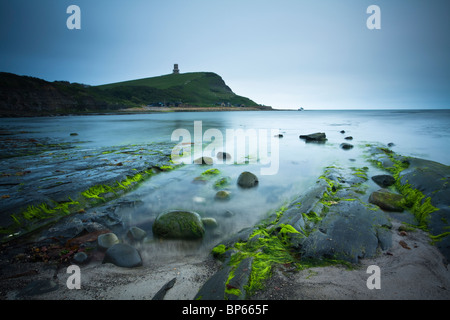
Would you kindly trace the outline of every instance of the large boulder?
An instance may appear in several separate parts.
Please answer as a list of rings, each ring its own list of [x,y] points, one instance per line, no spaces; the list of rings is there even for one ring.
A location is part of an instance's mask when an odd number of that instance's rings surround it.
[[[127,268],[131,268],[135,267],[142,266],[142,259],[137,249],[127,244],[122,243],[118,243],[109,248],[106,252],[104,258],[103,263],[111,263],[117,266]]]
[[[438,208],[447,208],[450,204],[450,185],[449,181],[450,177],[450,166],[445,165],[437,162],[416,158],[408,158],[409,167],[401,172],[399,176],[401,185],[410,184],[412,188],[419,190],[427,197],[431,197],[431,203]]]
[[[204,226],[200,216],[198,213],[190,211],[181,211],[175,210],[162,213],[156,219],[153,225],[153,232],[155,236],[166,239],[172,239],[193,240],[202,238],[205,232]]]
[[[435,211],[429,213],[427,220],[427,226],[430,233],[434,236],[439,236],[435,244],[447,259],[450,260],[450,235],[448,234],[450,221],[450,166],[445,165],[440,163],[428,160],[416,158],[408,158],[409,167],[400,173],[399,178],[400,184],[404,186],[408,185],[413,189],[420,191],[425,196],[421,201],[422,205],[429,197],[429,203],[433,206]]]
[[[387,250],[392,244],[391,232],[389,230],[391,225],[386,215],[381,210],[373,211],[358,200],[353,201],[341,201],[337,204],[330,207],[330,211],[323,219],[315,230],[310,233],[308,237],[302,238],[300,250],[303,257],[316,258],[322,258],[322,257],[345,260],[357,264],[360,258],[374,257],[379,247],[383,250]]]
[[[237,183],[241,188],[252,188],[258,185],[258,177],[252,173],[250,172],[242,172],[238,178]]]

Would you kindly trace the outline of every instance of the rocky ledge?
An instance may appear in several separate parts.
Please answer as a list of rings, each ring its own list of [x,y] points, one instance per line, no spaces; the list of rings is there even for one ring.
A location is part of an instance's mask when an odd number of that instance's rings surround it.
[[[2,170],[0,174],[0,237],[2,242],[21,236],[55,222],[61,218],[77,212],[81,213],[87,209],[117,198],[136,187],[141,182],[160,172],[172,169],[171,152],[173,145],[165,143],[90,149],[82,147],[82,144],[64,145],[40,143],[31,143],[27,141],[14,141],[17,150],[23,150],[18,145],[26,144],[28,156],[21,154],[9,154],[8,157],[0,160],[0,166]]]
[[[356,265],[362,260],[380,255],[393,256],[389,251],[393,245],[393,235],[398,233],[403,236],[417,229],[429,230],[430,239],[441,252],[445,259],[450,259],[449,232],[449,195],[448,182],[450,174],[450,167],[434,162],[422,159],[401,157],[385,147],[368,146],[368,160],[374,168],[389,171],[392,175],[386,174],[381,179],[376,175],[370,180],[367,174],[370,171],[368,167],[328,167],[313,187],[296,199],[253,228],[246,228],[227,240],[219,244],[212,250],[212,254],[222,262],[222,266],[200,289],[195,298],[201,300],[227,300],[248,299],[257,296],[274,269],[282,266],[284,273],[291,272],[295,273],[308,267],[335,264],[347,266]],[[398,243],[403,248],[411,250],[407,243],[402,240]],[[373,189],[370,195],[366,195],[368,188]],[[393,230],[393,221],[398,227]],[[376,190],[377,184],[382,189]]]

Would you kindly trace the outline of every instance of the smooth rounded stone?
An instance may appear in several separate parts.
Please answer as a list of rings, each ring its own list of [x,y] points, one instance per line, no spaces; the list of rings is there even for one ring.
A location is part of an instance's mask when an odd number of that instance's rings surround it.
[[[153,233],[158,237],[168,239],[195,240],[202,238],[205,232],[204,226],[200,216],[198,213],[191,211],[179,211],[175,210],[162,213],[155,220],[153,227]]]
[[[119,240],[116,234],[112,233],[107,233],[99,235],[97,240],[99,249],[104,250],[106,250],[114,245],[119,243]]]
[[[372,177],[372,180],[380,186],[384,188],[388,187],[394,184],[395,183],[395,179],[393,176],[389,175],[377,175]]]
[[[340,132],[341,134],[345,134],[347,132],[345,130],[341,130]]]
[[[117,266],[127,268],[132,268],[142,266],[142,259],[137,249],[127,244],[122,243],[118,243],[109,248],[106,252],[104,258],[103,263],[111,263]]]
[[[215,198],[216,200],[225,201],[230,199],[231,193],[229,191],[223,190],[221,190],[216,193]]]
[[[348,143],[342,143],[340,146],[340,148],[345,150],[349,150],[353,148],[353,145]]]
[[[73,258],[73,262],[77,264],[83,264],[87,262],[89,258],[89,256],[84,252],[79,252],[75,254]]]
[[[194,160],[194,164],[208,165],[212,165],[214,162],[212,158],[210,157],[203,156],[203,157],[198,158]]]
[[[230,160],[232,158],[230,154],[226,152],[218,152],[216,155],[217,158],[221,160]]]
[[[353,137],[352,136],[348,136],[343,139],[347,140],[353,140]]]
[[[131,226],[127,232],[127,236],[130,240],[139,242],[140,241],[145,240],[143,239],[147,236],[147,232],[139,227],[133,226],[132,228]]]
[[[242,172],[238,178],[237,183],[241,188],[252,188],[258,185],[258,181],[259,183],[257,176],[250,172]]]
[[[401,195],[392,193],[385,189],[381,189],[373,192],[370,196],[368,202],[377,205],[382,209],[387,211],[400,212],[405,211],[402,205],[403,201],[403,196]]]
[[[218,227],[218,223],[217,223],[216,219],[215,219],[211,217],[201,218],[203,225],[207,228],[216,228]]]

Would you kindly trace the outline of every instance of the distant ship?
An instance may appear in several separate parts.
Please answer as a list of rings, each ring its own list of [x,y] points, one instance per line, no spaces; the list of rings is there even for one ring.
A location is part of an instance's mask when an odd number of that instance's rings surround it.
[[[304,111],[304,109],[305,108],[301,107],[297,110],[300,111]]]

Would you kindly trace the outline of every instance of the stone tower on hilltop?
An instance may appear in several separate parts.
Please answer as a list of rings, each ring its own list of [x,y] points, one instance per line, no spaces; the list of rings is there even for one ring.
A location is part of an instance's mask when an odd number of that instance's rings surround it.
[[[178,64],[174,64],[173,74],[179,74],[180,72],[179,67],[178,69]]]

